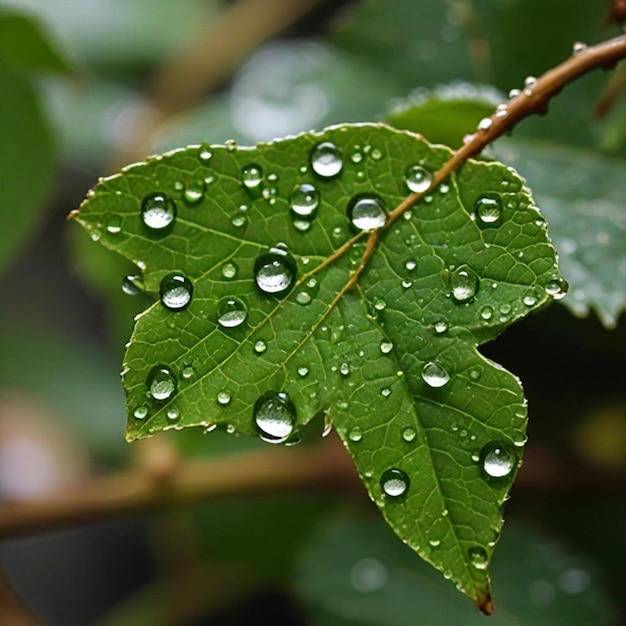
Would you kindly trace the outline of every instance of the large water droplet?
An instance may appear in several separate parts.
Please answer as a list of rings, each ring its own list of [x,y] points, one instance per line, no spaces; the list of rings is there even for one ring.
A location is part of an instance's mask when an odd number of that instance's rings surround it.
[[[167,275],[161,280],[160,287],[160,296],[162,304],[168,309],[178,311],[185,309],[191,302],[193,291],[193,286],[190,280],[182,274],[175,272]]]
[[[291,435],[294,429],[296,417],[296,410],[287,393],[281,392],[268,392],[260,397],[255,403],[253,413],[255,423],[264,440],[273,443],[282,443]]]
[[[364,194],[353,197],[349,203],[347,208],[348,216],[354,226],[358,229],[364,231],[370,231],[385,225],[387,215],[381,199],[377,196]]]
[[[292,256],[283,248],[275,247],[258,257],[254,266],[254,275],[257,286],[265,293],[276,295],[278,296],[286,294],[291,288],[294,282],[296,274],[296,263]]]
[[[331,178],[338,175],[341,171],[343,167],[343,161],[339,149],[332,142],[323,142],[316,145],[313,149],[310,156],[312,169],[319,176],[323,178]]]
[[[217,401],[221,406],[225,406],[229,404],[231,400],[231,394],[226,390],[222,390],[218,392],[217,397]]]
[[[405,173],[405,181],[406,185],[410,191],[418,193],[425,192],[429,187],[432,181],[432,176],[430,172],[424,168],[418,165],[415,165],[408,168]]]
[[[478,546],[469,549],[468,554],[471,564],[477,569],[484,570],[487,568],[488,562],[487,554],[484,548]]]
[[[474,271],[470,268],[466,266],[461,266],[454,271],[450,278],[450,284],[452,291],[452,297],[458,302],[466,302],[472,299],[476,293],[478,285],[478,280]]]
[[[557,300],[562,298],[566,296],[568,292],[569,288],[568,284],[564,279],[560,278],[556,278],[549,281],[546,285],[545,289],[546,293],[552,297]]]
[[[348,438],[353,442],[357,442],[361,441],[363,436],[361,428],[359,426],[355,426],[350,429],[350,430],[348,434]]]
[[[155,233],[164,234],[170,231],[174,224],[176,216],[176,206],[173,200],[163,193],[154,193],[145,197],[142,202],[141,210],[143,223],[151,232]]]
[[[406,442],[411,442],[415,440],[417,435],[417,434],[414,428],[410,427],[405,427],[402,431],[402,439]]]
[[[402,496],[406,493],[409,487],[410,483],[408,476],[404,471],[396,468],[385,470],[382,475],[380,481],[381,488],[386,495],[394,498]]]
[[[446,369],[436,362],[428,362],[423,367],[421,375],[425,383],[431,387],[436,388],[442,387],[448,383],[450,379],[450,376]]]
[[[218,323],[224,328],[233,328],[241,325],[245,320],[247,316],[247,309],[244,303],[236,297],[223,297],[219,302],[217,308]]]
[[[156,400],[163,401],[170,399],[176,393],[177,385],[176,378],[171,370],[166,365],[156,365],[150,372],[147,378],[147,385],[150,396]]]
[[[143,291],[143,283],[140,275],[128,275],[123,279],[122,284],[122,291],[127,295],[136,295]]]
[[[242,168],[241,175],[241,181],[245,188],[255,197],[261,194],[261,189],[263,178],[263,172],[261,166],[254,164],[248,164]]]
[[[313,219],[319,205],[320,197],[319,193],[313,185],[305,183],[294,187],[290,195],[290,208],[293,214],[298,218],[308,220]]]
[[[485,475],[492,478],[503,478],[509,476],[515,467],[517,460],[515,454],[507,444],[499,442],[490,442],[484,446],[481,451],[480,458],[481,468]]]
[[[474,207],[478,225],[482,228],[498,226],[502,220],[502,201],[500,195],[495,193],[485,193],[478,198],[475,202]]]

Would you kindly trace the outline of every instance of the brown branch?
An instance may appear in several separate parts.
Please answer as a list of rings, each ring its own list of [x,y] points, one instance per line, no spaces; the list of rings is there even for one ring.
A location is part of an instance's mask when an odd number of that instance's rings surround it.
[[[526,79],[526,85],[510,101],[499,106],[492,116],[481,121],[477,130],[462,147],[458,149],[434,176],[430,186],[423,192],[411,194],[390,213],[384,228],[388,228],[400,215],[435,188],[453,172],[460,168],[467,160],[480,154],[485,147],[504,134],[511,131],[519,121],[533,114],[546,114],[551,99],[555,96],[567,85],[590,71],[601,68],[608,69],[626,57],[626,36],[620,36],[608,41],[582,49],[558,66],[548,71],[538,79],[530,77]]]

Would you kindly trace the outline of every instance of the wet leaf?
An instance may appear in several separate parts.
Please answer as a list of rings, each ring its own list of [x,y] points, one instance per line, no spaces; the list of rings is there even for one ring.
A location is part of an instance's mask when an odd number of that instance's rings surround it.
[[[347,447],[370,494],[396,533],[486,611],[491,610],[488,564],[502,526],[501,508],[520,462],[526,427],[526,405],[518,379],[478,353],[475,346],[494,338],[503,328],[565,292],[543,219],[515,171],[499,164],[471,162],[381,233],[376,249],[354,288],[340,294],[363,258],[367,233],[355,240],[359,228],[377,228],[412,188],[421,188],[451,155],[448,149],[431,146],[418,136],[377,125],[345,125],[253,147],[195,145],[127,167],[121,174],[102,180],[74,216],[98,240],[143,267],[146,290],[160,294],[160,300],[139,316],[126,353],[123,375],[129,418],[126,437],[133,441],[173,427],[219,427],[236,434],[257,436],[274,443],[297,443],[300,429],[316,415],[326,414]],[[477,551],[484,557],[477,567],[474,557]],[[335,254],[348,241],[347,254]]]

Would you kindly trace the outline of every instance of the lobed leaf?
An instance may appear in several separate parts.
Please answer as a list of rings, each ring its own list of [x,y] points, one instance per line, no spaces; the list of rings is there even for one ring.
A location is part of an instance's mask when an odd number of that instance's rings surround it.
[[[125,356],[123,376],[129,414],[126,438],[133,441],[170,428],[196,426],[261,437],[275,443],[296,443],[300,429],[316,415],[324,414],[342,438],[370,494],[398,535],[487,612],[492,610],[487,566],[502,527],[501,509],[521,459],[526,427],[526,405],[518,379],[475,350],[510,324],[565,292],[542,216],[515,171],[497,163],[471,162],[381,233],[378,245],[354,288],[342,293],[363,258],[365,242],[358,229],[378,227],[408,193],[407,185],[420,186],[451,157],[449,149],[430,145],[420,136],[379,125],[346,125],[252,147],[195,145],[124,168],[121,174],[102,180],[74,216],[97,239],[141,266],[147,290],[161,293],[161,299],[139,316]]]

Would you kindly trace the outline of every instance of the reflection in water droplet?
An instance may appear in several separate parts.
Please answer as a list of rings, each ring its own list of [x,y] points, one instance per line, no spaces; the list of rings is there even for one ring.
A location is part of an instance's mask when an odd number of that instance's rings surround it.
[[[405,495],[409,487],[410,483],[408,476],[404,471],[396,468],[385,470],[382,475],[380,481],[381,488],[386,495],[395,498]]]
[[[146,418],[148,414],[149,410],[147,405],[143,405],[136,407],[133,412],[133,416],[137,419],[142,420]]]
[[[450,284],[452,291],[452,296],[455,301],[460,302],[467,302],[475,296],[478,285],[478,280],[474,271],[467,266],[461,266],[454,271],[450,277]]]
[[[217,307],[217,319],[219,324],[224,328],[233,328],[241,325],[245,320],[247,316],[247,309],[244,303],[236,297],[230,296],[232,297],[225,297],[220,300]]]
[[[426,191],[429,187],[432,180],[432,176],[430,172],[424,168],[418,165],[415,165],[408,168],[405,173],[405,183],[409,190],[416,193],[421,193]]]
[[[402,439],[406,442],[411,442],[415,440],[417,435],[417,434],[414,428],[410,427],[405,427],[402,431]]]
[[[512,472],[516,464],[517,460],[515,454],[507,444],[499,442],[490,442],[484,446],[481,451],[480,458],[481,467],[485,475],[492,478],[501,478],[509,476]]]
[[[382,200],[378,196],[362,194],[353,197],[349,203],[347,209],[348,216],[354,226],[358,229],[364,231],[370,231],[384,226],[387,216]]]
[[[474,210],[477,218],[477,222],[480,227],[485,228],[497,226],[501,223],[502,217],[502,201],[500,195],[496,193],[485,193],[476,200],[474,206]]]
[[[236,277],[238,272],[238,266],[233,262],[226,262],[222,267],[222,275],[227,279],[232,279]]]
[[[476,569],[485,570],[488,564],[487,554],[483,547],[475,546],[468,551],[468,555],[471,563]]]
[[[200,148],[198,155],[199,160],[203,165],[207,165],[210,161],[212,157],[212,153],[208,144],[203,144]]]
[[[331,178],[337,176],[341,171],[343,167],[343,162],[338,148],[332,142],[323,142],[316,145],[313,149],[310,156],[312,169],[319,176],[323,178]]]
[[[557,300],[562,298],[566,296],[568,292],[569,288],[568,284],[565,280],[561,278],[557,278],[549,281],[546,285],[545,289],[546,293],[552,297]]]
[[[136,295],[143,291],[143,283],[140,275],[128,275],[123,279],[122,284],[122,291],[127,295]]]
[[[296,301],[298,304],[305,305],[309,305],[312,300],[311,296],[308,292],[304,291],[301,291],[296,294]]]
[[[296,410],[287,393],[281,392],[268,392],[260,397],[255,403],[253,411],[254,421],[264,440],[273,443],[281,443],[292,434],[295,425],[296,415]]]
[[[203,180],[198,182],[190,182],[186,185],[185,190],[183,194],[183,198],[188,205],[195,205],[199,203],[204,197],[205,189],[205,184]]]
[[[313,185],[305,183],[294,187],[290,195],[290,208],[293,214],[298,217],[306,220],[314,217],[319,205],[320,197],[319,193]]]
[[[122,231],[122,220],[121,216],[117,215],[110,215],[105,222],[105,228],[108,233],[112,234],[116,234]]]
[[[267,348],[267,343],[261,340],[259,340],[255,342],[254,347],[254,352],[258,354],[261,354],[265,352]]]
[[[374,558],[365,558],[357,562],[353,567],[350,574],[350,580],[353,587],[358,593],[370,593],[382,589],[387,583],[389,576],[387,569],[382,562]]]
[[[160,298],[163,305],[170,310],[179,311],[184,309],[191,303],[193,291],[193,286],[190,280],[182,274],[175,272],[167,275],[161,280],[160,287]]]
[[[405,268],[410,271],[412,271],[416,268],[417,264],[416,260],[412,258],[406,260],[405,264]]]
[[[534,292],[530,292],[523,297],[523,302],[526,306],[530,307],[534,306],[537,302],[537,298],[535,293]]]
[[[382,354],[388,354],[393,348],[393,344],[392,342],[387,340],[383,340],[380,344],[380,350]]]
[[[421,375],[425,383],[431,387],[436,388],[442,387],[448,383],[450,379],[450,376],[444,367],[435,362],[428,362],[423,367]]]
[[[287,293],[293,285],[296,274],[296,264],[294,259],[284,248],[274,247],[269,250],[269,252],[261,254],[257,259],[254,266],[254,274],[256,283],[260,290],[266,293],[279,296]]]
[[[218,392],[217,397],[217,401],[220,405],[225,406],[229,404],[231,400],[231,396],[229,392],[226,390],[222,390]]]
[[[166,194],[160,193],[154,193],[145,197],[142,202],[141,210],[143,223],[151,232],[156,233],[164,234],[170,231],[174,224],[176,216],[176,205]]]
[[[356,426],[355,426],[350,429],[350,430],[348,434],[348,438],[353,442],[358,442],[362,440],[362,431],[360,427]]]
[[[245,188],[254,196],[260,195],[263,176],[262,168],[258,165],[254,164],[248,164],[242,168],[241,175],[241,180]]]
[[[178,410],[174,408],[172,408],[167,411],[167,416],[168,420],[172,421],[176,421],[180,418],[180,414]]]
[[[166,365],[156,365],[150,372],[147,378],[147,385],[149,393],[155,400],[163,401],[169,399],[175,394],[177,386],[176,379],[172,371]]]

